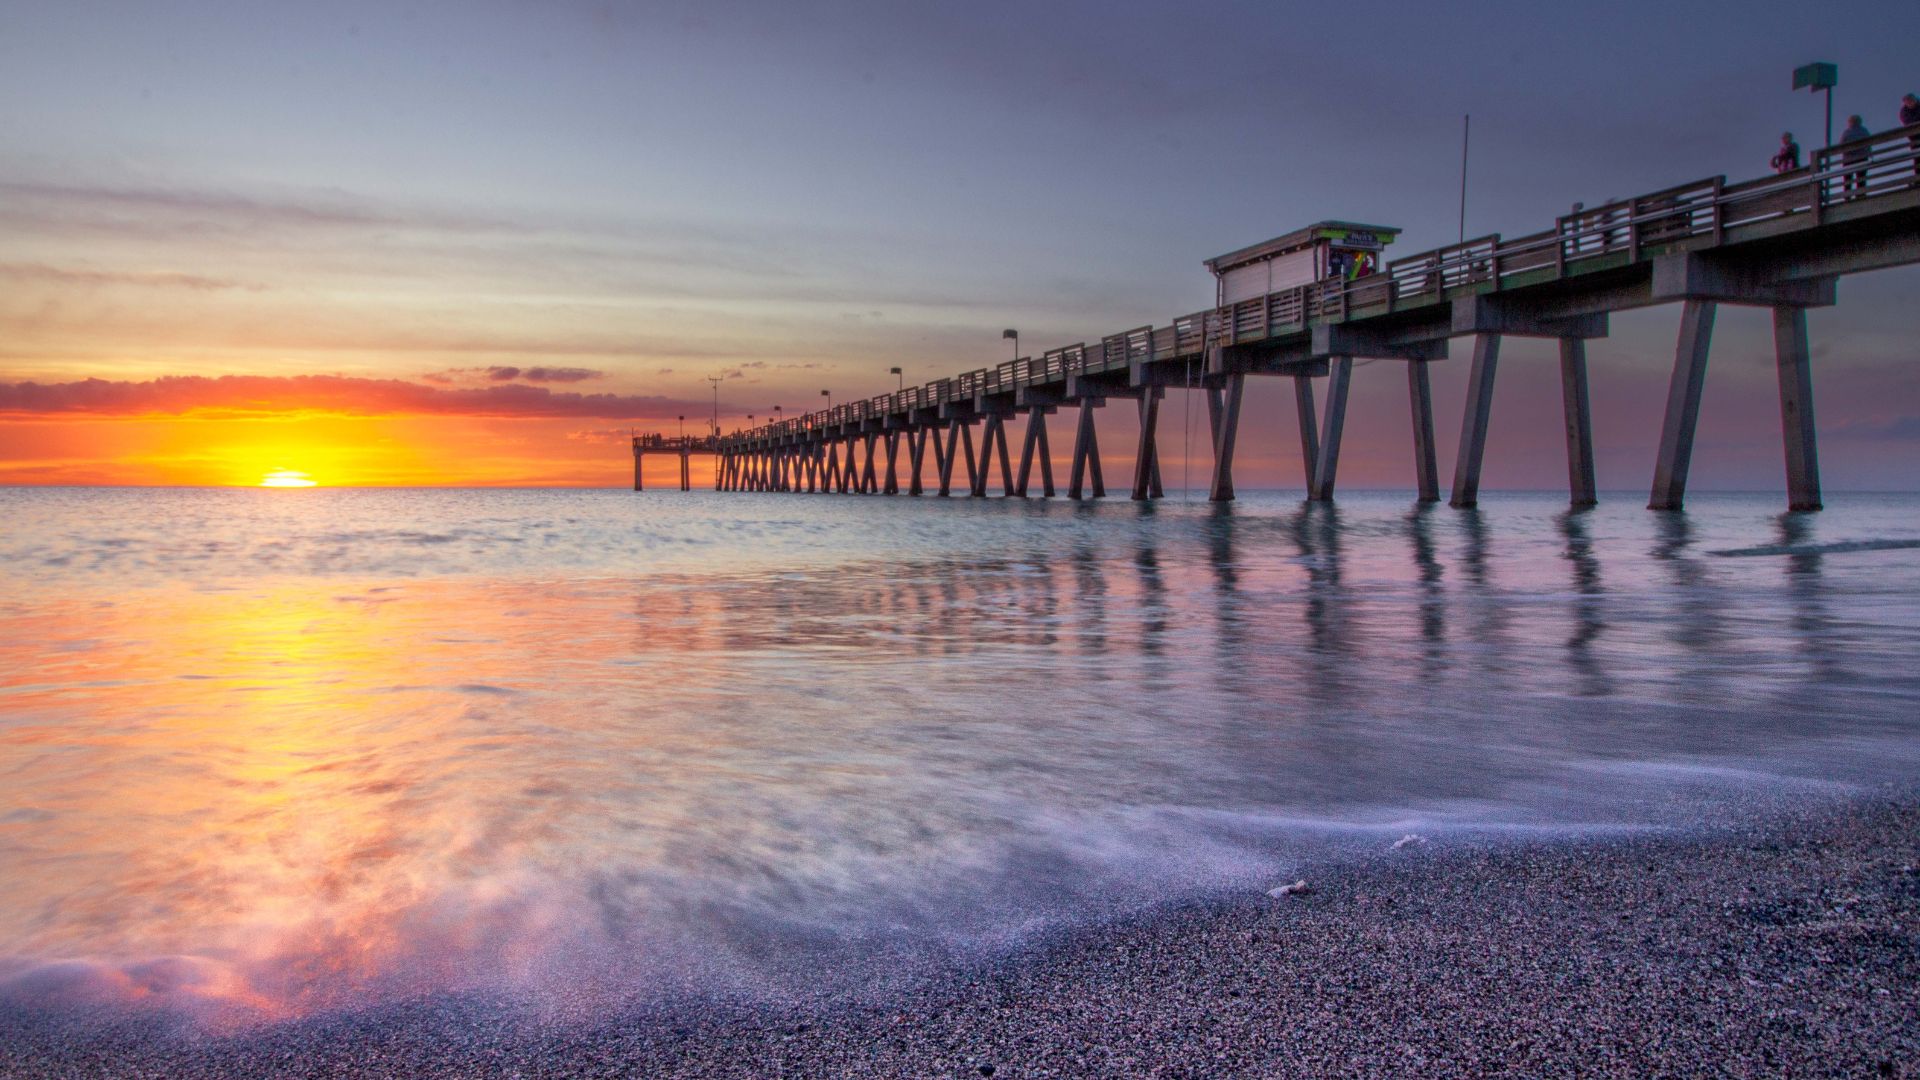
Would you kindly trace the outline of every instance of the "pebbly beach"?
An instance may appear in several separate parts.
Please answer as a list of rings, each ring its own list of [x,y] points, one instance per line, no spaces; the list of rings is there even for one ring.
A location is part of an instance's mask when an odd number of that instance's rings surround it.
[[[1390,847],[1375,858],[1303,868],[1304,889],[1183,904],[1044,938],[1010,956],[933,975],[884,994],[790,1003],[713,1003],[558,1023],[504,1017],[476,1023],[477,1003],[419,1002],[384,1010],[316,1017],[235,1034],[89,1025],[13,1010],[0,1015],[0,1077],[556,1077],[1603,1076],[1920,1076],[1920,800],[1912,790],[1882,788],[1844,798],[1774,802],[1748,820],[1679,831],[1521,841],[1467,836]]]

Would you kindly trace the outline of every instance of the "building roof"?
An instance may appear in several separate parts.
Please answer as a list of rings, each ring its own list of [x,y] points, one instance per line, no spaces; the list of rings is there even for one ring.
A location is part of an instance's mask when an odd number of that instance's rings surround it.
[[[1336,220],[1326,220],[1264,242],[1227,253],[1205,261],[1204,265],[1216,274],[1307,246],[1316,241],[1345,239],[1350,232],[1373,232],[1383,246],[1393,240],[1401,230],[1391,227]]]

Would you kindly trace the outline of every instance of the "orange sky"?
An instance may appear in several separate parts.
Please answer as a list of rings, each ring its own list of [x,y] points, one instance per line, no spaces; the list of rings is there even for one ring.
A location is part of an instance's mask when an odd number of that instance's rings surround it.
[[[0,483],[256,486],[268,472],[280,469],[302,471],[324,486],[443,485],[613,486],[630,479],[630,460],[622,429],[587,427],[577,420],[418,416],[361,417],[318,414],[293,414],[245,419],[164,416],[10,421],[0,426]],[[678,469],[663,459],[658,465],[662,484]]]

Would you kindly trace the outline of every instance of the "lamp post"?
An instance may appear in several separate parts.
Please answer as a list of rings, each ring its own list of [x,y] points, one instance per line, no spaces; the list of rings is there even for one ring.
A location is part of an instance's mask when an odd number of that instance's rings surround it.
[[[1017,329],[1005,329],[1003,332],[1003,339],[1012,339],[1013,343],[1013,359],[1018,360],[1019,347],[1018,342],[1019,334]]]
[[[831,394],[830,390],[822,389],[820,392],[821,396],[827,398],[827,408],[830,412],[832,408]]]
[[[714,397],[713,402],[713,414],[711,424],[712,432],[716,437],[719,433],[719,429],[717,417],[717,395],[718,387],[725,377],[707,377],[707,381],[712,384]]]
[[[889,368],[889,373],[895,374],[899,379],[897,391],[904,391],[904,382],[903,369],[897,366]]]
[[[781,405],[776,404],[773,408],[776,418],[776,425],[783,421],[783,410]]]
[[[681,414],[678,418],[679,422],[679,438],[683,443],[685,438],[684,433],[684,424],[685,416]]]
[[[1833,146],[1832,129],[1832,90],[1837,84],[1837,64],[1823,62],[1815,62],[1796,68],[1793,74],[1793,89],[1808,88],[1813,91],[1826,91],[1826,129],[1825,147]]]

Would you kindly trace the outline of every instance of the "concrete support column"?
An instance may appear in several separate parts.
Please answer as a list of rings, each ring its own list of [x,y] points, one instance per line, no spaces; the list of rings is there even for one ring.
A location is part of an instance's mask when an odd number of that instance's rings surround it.
[[[1798,307],[1774,306],[1773,318],[1790,511],[1815,511],[1822,509],[1810,360],[1805,310]]]
[[[1418,497],[1420,503],[1438,502],[1439,488],[1437,474],[1437,460],[1428,360],[1407,361],[1407,369]]]
[[[1475,334],[1473,358],[1470,370],[1450,505],[1457,508],[1476,507],[1499,352],[1500,335],[1492,333]]]
[[[1293,379],[1305,485],[1311,491],[1313,487],[1320,446],[1317,425],[1317,419],[1311,379],[1303,375],[1295,375]]]
[[[927,438],[927,429],[923,426],[908,430],[907,435],[909,454],[909,478],[908,495],[918,496],[923,494],[922,472]]]
[[[1330,501],[1333,497],[1352,367],[1352,357],[1333,357],[1330,362],[1328,388],[1319,454],[1315,461],[1308,497],[1310,501]]]
[[[941,453],[936,441],[936,452],[939,457],[939,484],[937,492],[938,497],[950,497],[952,483],[952,475],[958,452],[958,441],[962,424],[959,419],[949,421],[944,453]]]
[[[897,461],[901,432],[890,430],[885,434],[886,466],[883,493],[887,495],[897,495],[899,491]]]
[[[1023,439],[1023,449],[1015,483],[1015,494],[1023,498],[1028,496],[1033,467],[1037,458],[1041,473],[1043,495],[1050,498],[1055,494],[1048,442],[1045,408],[1037,406],[1030,409],[1027,429]]]
[[[869,432],[865,437],[864,469],[861,478],[860,492],[864,494],[875,494],[878,487],[876,465],[876,452],[877,434]]]
[[[984,470],[977,468],[972,431],[972,422],[963,422],[961,429],[961,445],[967,470],[967,478],[969,490],[973,487],[976,479]]]
[[[1691,300],[1685,302],[1649,506],[1657,510],[1677,510],[1682,508],[1717,305],[1713,301]]]
[[[995,438],[999,459],[1003,496],[1013,494],[1014,484],[1006,434],[1004,417],[995,417]]]
[[[989,415],[983,423],[979,465],[977,472],[970,469],[971,478],[970,497],[985,497],[987,485],[995,450],[995,435],[1003,421],[999,415]]]
[[[690,491],[690,454],[684,450],[680,453],[680,491]]]
[[[1237,435],[1238,420],[1243,396],[1245,375],[1240,373],[1226,375],[1225,386],[1220,390],[1209,390],[1210,418],[1214,419],[1214,465],[1209,500],[1215,502],[1230,501],[1234,499],[1232,464]]]
[[[636,447],[634,451],[634,468],[633,491],[644,491],[642,472],[644,453]]]
[[[1041,480],[1043,497],[1054,498],[1056,494],[1054,473],[1051,462],[1048,428],[1043,414],[1037,429],[1037,457]]]
[[[1105,494],[1100,462],[1094,411],[1095,406],[1092,399],[1083,399],[1080,403],[1070,475],[1068,496],[1073,499],[1082,499],[1087,493],[1086,481],[1091,480],[1091,495],[1097,498]]]
[[[1159,387],[1150,387],[1143,392],[1138,404],[1140,432],[1136,457],[1131,499],[1141,501],[1158,496],[1153,490],[1158,471],[1157,452],[1157,423],[1162,392]]]
[[[1560,338],[1559,344],[1569,482],[1570,504],[1576,508],[1597,505],[1597,494],[1592,442],[1591,414],[1584,338]]]

